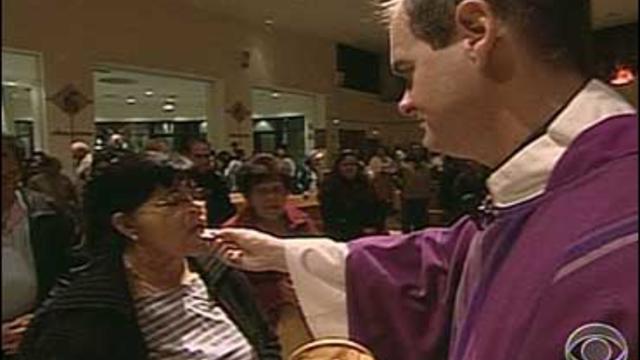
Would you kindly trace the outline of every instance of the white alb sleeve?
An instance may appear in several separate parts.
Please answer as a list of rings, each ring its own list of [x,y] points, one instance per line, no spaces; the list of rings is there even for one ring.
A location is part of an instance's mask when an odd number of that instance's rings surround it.
[[[345,243],[338,243],[329,239],[315,238],[313,239],[291,239],[286,242],[285,250],[288,269],[299,302],[308,325],[315,338],[332,337],[348,337],[345,270],[348,249]]]

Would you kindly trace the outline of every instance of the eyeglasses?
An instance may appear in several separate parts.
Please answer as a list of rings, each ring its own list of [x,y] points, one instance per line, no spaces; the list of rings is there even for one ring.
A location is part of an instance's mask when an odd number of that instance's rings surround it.
[[[155,201],[153,204],[154,206],[163,208],[172,207],[177,207],[183,205],[191,205],[195,199],[189,194],[182,194],[178,195],[174,195],[168,196],[161,200]]]
[[[210,192],[206,188],[200,187],[192,187],[182,190],[173,192],[164,197],[163,199],[156,202],[156,204],[160,204],[162,206],[174,206],[179,205],[183,203],[190,203],[194,201],[206,200]]]

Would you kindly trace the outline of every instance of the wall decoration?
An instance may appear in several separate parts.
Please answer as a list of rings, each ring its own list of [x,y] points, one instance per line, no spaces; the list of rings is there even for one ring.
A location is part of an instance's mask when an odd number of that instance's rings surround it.
[[[59,91],[47,99],[52,102],[64,112],[70,116],[74,116],[75,115],[87,106],[93,102],[82,93],[72,84],[68,84]]]
[[[226,113],[230,115],[239,123],[240,123],[247,119],[252,113],[252,111],[248,108],[241,102],[240,101],[236,101],[235,103],[226,110]]]
[[[93,101],[80,92],[73,84],[68,84],[53,95],[47,98],[47,100],[53,102],[55,105],[69,116],[69,129],[68,134],[72,140],[76,135],[74,128],[74,116],[93,102]]]

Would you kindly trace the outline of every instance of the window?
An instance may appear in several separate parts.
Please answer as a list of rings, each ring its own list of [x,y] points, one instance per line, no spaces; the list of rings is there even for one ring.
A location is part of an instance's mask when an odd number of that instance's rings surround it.
[[[254,150],[261,152],[273,152],[278,145],[285,145],[289,154],[298,163],[303,163],[306,153],[319,144],[314,144],[313,126],[316,121],[316,96],[286,92],[282,92],[270,89],[254,88],[252,92],[253,124],[253,132]]]
[[[380,56],[375,53],[358,49],[347,45],[337,44],[337,63],[338,71],[342,76],[342,82],[341,86],[347,88],[355,90],[377,94],[380,93]]]
[[[2,50],[2,131],[17,137],[24,147],[26,156],[30,156],[34,151],[43,149],[43,127],[42,104],[43,100],[40,69],[40,60],[38,56],[24,53]]]
[[[178,150],[186,139],[192,137],[205,137],[207,126],[207,108],[211,94],[211,82],[135,71],[129,71],[110,68],[101,68],[94,71],[94,77],[96,113],[96,144],[105,144],[113,134],[121,134],[125,139],[126,146],[136,151],[143,149],[149,138],[163,137],[174,150]]]

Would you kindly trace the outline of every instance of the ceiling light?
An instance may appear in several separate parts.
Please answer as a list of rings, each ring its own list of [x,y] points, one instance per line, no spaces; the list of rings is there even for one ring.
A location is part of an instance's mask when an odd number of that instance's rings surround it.
[[[273,93],[272,91],[271,97],[274,99],[278,99],[282,96],[281,95],[279,92],[275,91]]]
[[[15,87],[19,84],[17,82],[11,81],[7,81],[2,83],[3,86],[11,87]]]
[[[267,18],[264,23],[265,23],[266,26],[273,26],[274,24],[274,20],[270,18]]]
[[[126,103],[130,105],[136,104],[137,103],[137,99],[133,96],[128,96],[126,99]]]
[[[174,104],[176,101],[176,95],[170,95],[165,99],[165,103],[169,103]]]
[[[154,94],[153,90],[149,89],[145,91],[144,94],[145,96],[150,97],[154,95]]]
[[[166,112],[171,112],[175,111],[176,105],[172,103],[166,103],[162,106],[162,110]]]
[[[340,124],[340,119],[336,119],[338,118],[332,120],[333,125],[337,125],[336,126]]]

